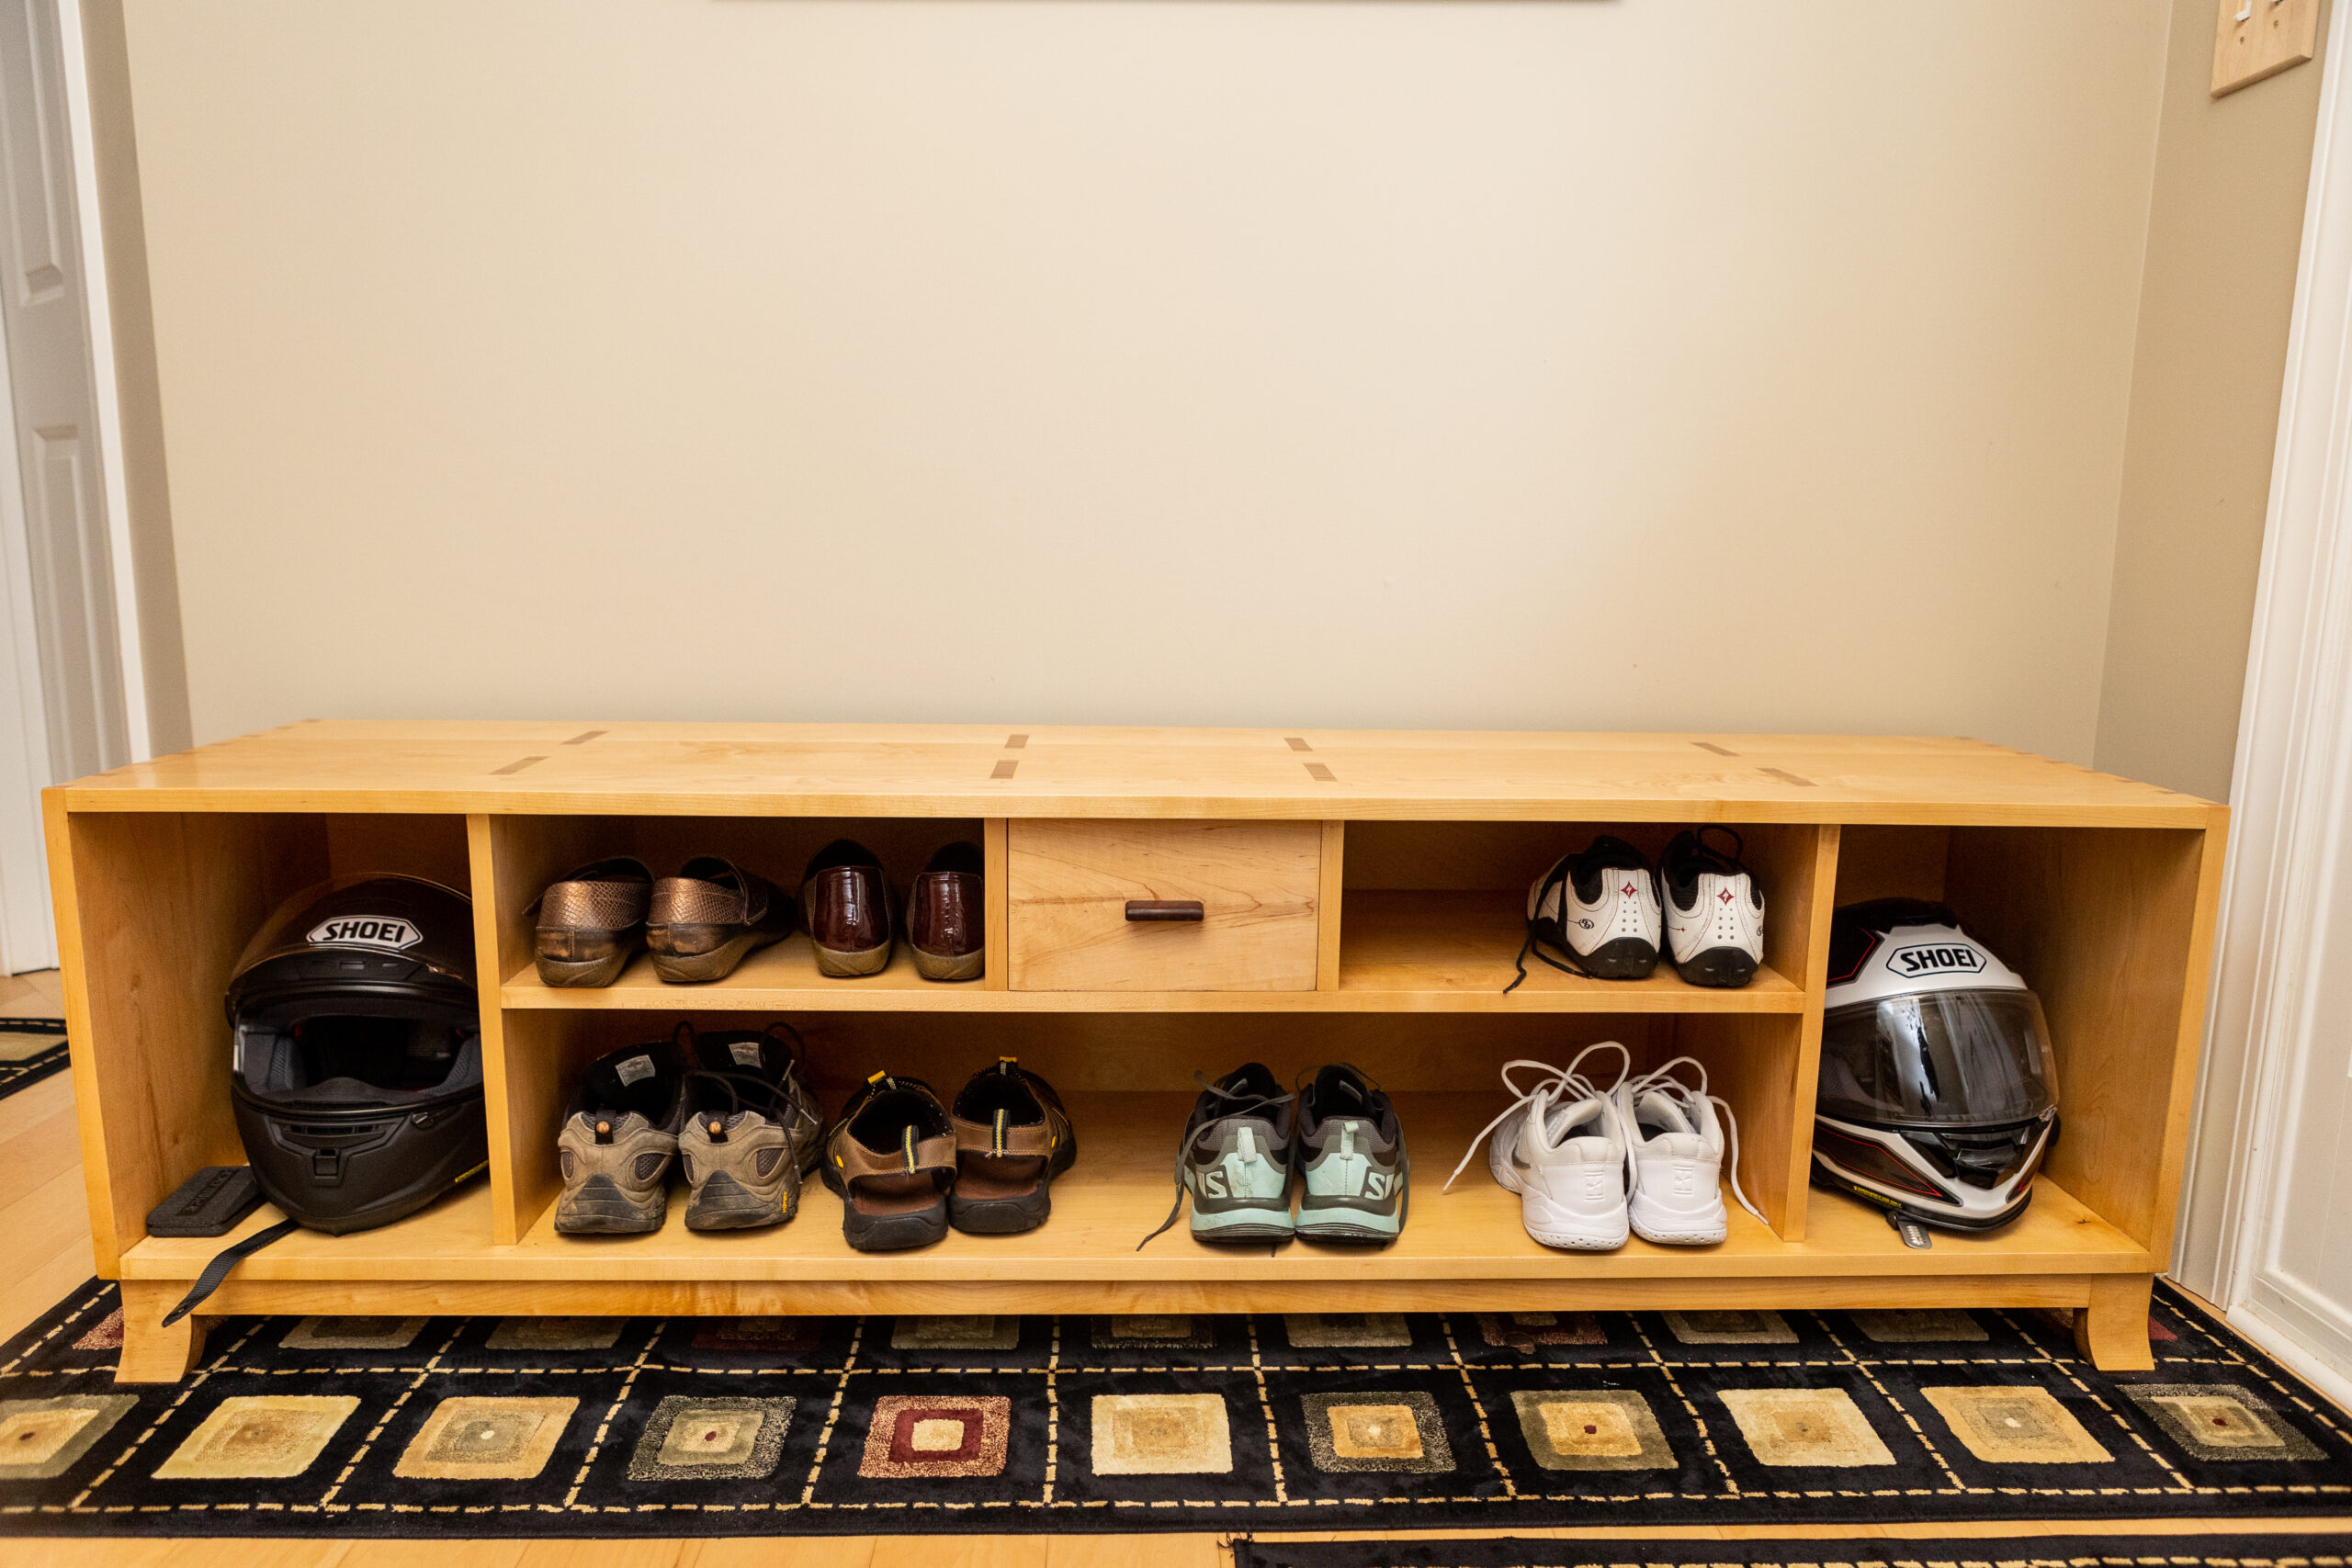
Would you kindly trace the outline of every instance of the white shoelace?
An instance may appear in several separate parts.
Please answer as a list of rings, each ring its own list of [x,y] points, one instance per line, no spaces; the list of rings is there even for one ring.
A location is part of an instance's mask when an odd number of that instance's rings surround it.
[[[1698,1119],[1690,1113],[1694,1104],[1702,1101],[1713,1104],[1725,1126],[1727,1137],[1724,1169],[1735,1195],[1741,1207],[1760,1223],[1770,1224],[1744,1194],[1737,1178],[1737,1134],[1736,1118],[1726,1100],[1708,1091],[1706,1068],[1698,1059],[1685,1055],[1623,1085],[1627,1104],[1637,1114],[1643,1095],[1655,1093],[1674,1103],[1695,1127]],[[1687,1065],[1697,1071],[1699,1081],[1695,1089],[1676,1076],[1677,1069]],[[1636,1140],[1640,1137],[1637,1119],[1632,1131]]]
[[[1513,1059],[1501,1069],[1502,1083],[1516,1098],[1513,1104],[1489,1122],[1476,1137],[1442,1190],[1449,1190],[1487,1137],[1513,1116],[1526,1111],[1531,1104],[1543,1103],[1539,1114],[1548,1116],[1551,1106],[1563,1100],[1598,1098],[1610,1104],[1616,1084],[1604,1090],[1577,1070],[1585,1057],[1599,1050],[1615,1050],[1623,1059],[1616,1082],[1622,1083],[1631,1066],[1630,1051],[1619,1042],[1611,1041],[1593,1043],[1578,1053],[1565,1069],[1528,1059]],[[1511,1076],[1519,1068],[1545,1075],[1532,1087],[1522,1090]],[[1632,1178],[1630,1140],[1620,1140],[1627,1144],[1628,1179]]]

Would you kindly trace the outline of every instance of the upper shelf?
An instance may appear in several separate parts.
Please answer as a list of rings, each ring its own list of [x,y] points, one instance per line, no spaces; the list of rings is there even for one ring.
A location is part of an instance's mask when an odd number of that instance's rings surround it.
[[[57,790],[68,810],[596,813],[600,814],[1234,818],[1888,823],[2211,828],[2225,809],[2197,798],[1974,740],[1884,737],[711,724],[307,721],[82,779]]]
[[[820,976],[805,933],[753,954],[725,980],[703,985],[666,985],[640,954],[614,985],[601,988],[549,988],[526,966],[508,976],[501,991],[504,1007],[529,1009],[784,1011],[1147,1011],[1151,1012],[1424,1011],[1641,1013],[1802,1012],[1805,1002],[1801,987],[1768,967],[1745,987],[1727,989],[1687,986],[1666,963],[1644,981],[1599,981],[1566,975],[1531,960],[1526,983],[1506,996],[1524,924],[1514,916],[1511,894],[1351,891],[1345,896],[1339,990],[1128,992],[1012,990],[928,981],[917,975],[902,942],[884,973],[859,979]]]

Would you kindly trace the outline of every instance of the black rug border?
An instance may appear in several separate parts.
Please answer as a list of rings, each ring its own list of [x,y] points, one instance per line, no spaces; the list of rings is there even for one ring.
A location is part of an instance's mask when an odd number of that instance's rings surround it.
[[[1215,1533],[1232,1540],[1250,1535],[1197,1515],[1152,1517],[1159,1511],[1096,1508],[1040,1517],[1016,1511],[925,1526],[924,1516],[901,1514],[888,1520],[850,1520],[842,1511],[797,1516],[792,1530],[763,1533],[741,1529],[693,1529],[703,1516],[684,1507],[654,1515],[526,1510],[505,1515],[506,1521],[523,1527],[473,1539],[507,1540],[754,1539],[785,1541],[841,1536],[998,1533],[1009,1535]],[[381,1511],[313,1522],[288,1513],[207,1513],[196,1529],[175,1529],[172,1510],[142,1508],[136,1513],[97,1517],[41,1512],[0,1515],[0,1537],[161,1539],[322,1539],[342,1534],[362,1539],[412,1540],[435,1538],[461,1521],[444,1515],[404,1516]],[[2250,1373],[2300,1392],[2317,1404],[2340,1413],[2342,1408],[2161,1278],[2155,1281],[2161,1303],[2188,1325],[2239,1355]],[[115,1282],[92,1278],[0,1348],[0,1371],[6,1371],[74,1324],[99,1322],[120,1304]],[[1646,1521],[1652,1529],[1679,1529],[1722,1524],[1809,1529],[1823,1526],[1868,1526],[1890,1521],[1858,1500],[1821,1498],[1810,1517],[1795,1514],[1785,1501],[1765,1504],[1753,1517],[1704,1519],[1696,1512]],[[2039,1518],[2002,1509],[1998,1498],[1987,1498],[1982,1506],[1962,1505],[1937,1517],[1936,1524],[2034,1523],[2083,1540],[2120,1522],[2162,1522],[2164,1512],[2088,1514],[2064,1506],[2066,1499],[2052,1496],[2042,1506],[2060,1505]],[[2352,1495],[2297,1501],[2273,1495],[2260,1498],[2207,1497],[2200,1506],[2211,1511],[2185,1517],[2215,1517],[2234,1504],[2253,1516],[2290,1526],[2300,1519],[2352,1516]],[[1987,1557],[1981,1547],[1971,1556],[1933,1560],[1913,1555],[1903,1560],[1903,1568],[2010,1562],[2014,1559]],[[1314,1531],[1320,1521],[1302,1517],[1295,1522],[1266,1520],[1258,1529],[1274,1536]],[[1447,1534],[1464,1526],[1438,1524],[1427,1531],[1400,1529],[1396,1539],[1477,1540]],[[1625,1568],[1634,1561],[1623,1554],[1633,1537],[1610,1555],[1577,1561]],[[1853,1557],[1849,1547],[1804,1560],[1846,1567]],[[454,1324],[475,1325],[515,1314],[439,1314]],[[175,1385],[126,1385],[123,1392],[158,1393],[176,1387],[185,1398],[190,1381]],[[1532,1529],[1590,1529],[1591,1520],[1546,1520]],[[249,1325],[238,1344],[273,1318],[247,1317],[235,1320]],[[895,1314],[833,1314],[887,1323]],[[630,1314],[624,1322],[641,1322],[681,1314]],[[1886,1538],[1815,1537],[1820,1540],[1882,1540]],[[1713,1554],[1703,1561],[1733,1562],[1745,1560]],[[1359,1530],[1378,1529],[1381,1524],[1368,1520],[1353,1527]],[[1744,1543],[1717,1540],[1710,1545],[1728,1548]],[[2036,1315],[2031,1309],[2010,1309],[2021,1316]],[[1031,1528],[1005,1528],[1033,1518]],[[231,1352],[225,1344],[206,1358]],[[1539,1540],[1528,1537],[1495,1537],[1487,1539]],[[1346,1528],[1335,1517],[1328,1528]],[[2033,1539],[1985,1537],[1968,1540]]]
[[[62,1019],[33,1018],[0,1018],[0,1032],[53,1032],[62,1037],[57,1044],[15,1062],[0,1063],[0,1100],[24,1090],[66,1068],[70,1063],[69,1046],[64,1037],[67,1026]]]
[[[1707,1568],[1715,1564],[1756,1565],[1759,1568],[1926,1568],[1931,1564],[1993,1564],[2002,1568],[2083,1568],[2086,1564],[2149,1563],[2174,1568],[2250,1568],[2254,1564],[2352,1562],[2352,1536],[2342,1534],[2169,1531],[2129,1535],[2051,1533],[1979,1537],[1843,1537],[1815,1534],[1774,1539],[1468,1537],[1423,1535],[1335,1541],[1281,1541],[1239,1535],[1228,1542],[1235,1568]]]

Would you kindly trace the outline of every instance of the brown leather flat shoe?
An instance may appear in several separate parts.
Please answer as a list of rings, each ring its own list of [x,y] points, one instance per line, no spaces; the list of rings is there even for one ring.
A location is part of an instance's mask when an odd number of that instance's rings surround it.
[[[957,1178],[949,1198],[951,1225],[968,1234],[1007,1234],[1035,1229],[1049,1217],[1051,1180],[1073,1165],[1078,1149],[1072,1122],[1054,1089],[1044,1078],[1019,1067],[1015,1057],[1001,1057],[995,1066],[974,1076],[957,1094],[950,1113],[956,1146]]]
[[[531,908],[536,913],[535,964],[542,983],[551,987],[599,987],[612,985],[645,940],[645,925],[654,880],[649,867],[632,856],[605,859],[582,867],[547,887]]]
[[[854,977],[878,974],[889,964],[896,922],[891,891],[879,860],[861,845],[846,839],[835,840],[818,852],[808,863],[801,894],[820,974],[835,977]]]
[[[926,979],[944,982],[978,979],[984,971],[984,906],[983,855],[979,845],[966,841],[949,844],[933,855],[910,889],[907,912],[907,938],[918,973]]]
[[[843,1238],[860,1251],[900,1250],[944,1239],[949,1227],[949,1193],[957,1179],[956,1142],[946,1110],[926,1082],[876,1072],[854,1093],[828,1134],[820,1174],[828,1188],[843,1199]]]
[[[675,876],[662,879],[653,886],[646,933],[655,972],[668,983],[701,983],[726,977],[752,952],[783,940],[795,929],[795,902],[762,877],[742,871],[721,857],[705,856],[689,861]]]

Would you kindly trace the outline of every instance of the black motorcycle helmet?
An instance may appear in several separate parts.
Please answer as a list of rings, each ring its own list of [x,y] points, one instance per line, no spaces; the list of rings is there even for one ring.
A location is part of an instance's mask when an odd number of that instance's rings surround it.
[[[483,1168],[487,1146],[471,911],[466,896],[418,877],[378,874],[345,876],[306,889],[281,905],[252,940],[232,974],[225,1002],[233,1036],[232,1098],[239,1133],[261,1191],[290,1218],[311,1228],[338,1235],[390,1224]]]

